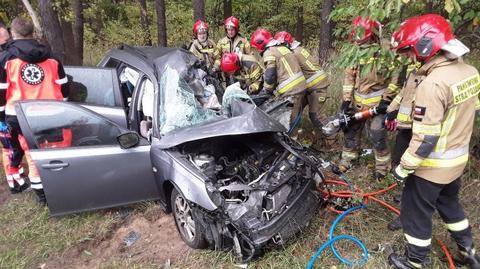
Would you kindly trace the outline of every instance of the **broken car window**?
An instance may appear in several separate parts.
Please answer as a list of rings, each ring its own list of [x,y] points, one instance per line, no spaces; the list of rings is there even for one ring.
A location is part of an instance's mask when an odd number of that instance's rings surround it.
[[[197,125],[205,122],[223,118],[213,108],[218,109],[221,107],[217,100],[215,103],[216,96],[214,90],[210,89],[203,84],[199,74],[190,74],[188,83],[184,78],[180,76],[178,72],[167,65],[162,73],[160,81],[160,114],[159,112],[161,134],[164,134],[176,129]]]

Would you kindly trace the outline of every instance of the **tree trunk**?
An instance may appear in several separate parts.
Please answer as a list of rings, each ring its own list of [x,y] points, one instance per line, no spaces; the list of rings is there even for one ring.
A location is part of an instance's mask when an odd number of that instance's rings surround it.
[[[303,10],[303,6],[299,6],[297,9],[297,19],[295,35],[295,39],[299,41],[300,42],[302,42],[303,38],[303,34],[304,26],[303,28],[304,23]]]
[[[74,18],[73,33],[75,53],[74,54],[75,64],[82,65],[83,63],[83,59],[84,37],[84,27],[83,4],[83,0],[72,0],[72,5],[74,13]]]
[[[63,19],[61,19],[61,24],[65,49],[66,52],[73,52],[71,53],[66,53],[65,55],[64,64],[69,65],[79,65],[78,63],[79,61],[75,52],[75,43],[74,38],[73,27],[72,22],[67,21]]]
[[[223,4],[224,18],[228,18],[228,17],[232,16],[232,0],[223,0]]]
[[[28,0],[22,0],[23,3],[29,14],[29,15],[31,18],[35,28],[35,30],[39,39],[42,39],[43,37],[43,32],[42,28],[38,19],[38,17],[35,11]]]
[[[321,18],[320,38],[319,57],[319,63],[323,66],[328,62],[329,54],[329,50],[331,46],[332,38],[331,34],[332,28],[332,22],[328,20],[328,18],[333,8],[334,2],[336,0],[324,0],[322,7]]]
[[[50,45],[53,53],[59,60],[63,62],[65,58],[65,51],[62,32],[60,24],[57,13],[53,8],[53,4],[52,0],[39,0],[38,2],[42,19],[42,23],[46,39]]]
[[[166,47],[167,45],[167,39],[166,18],[166,10],[165,1],[163,0],[155,0],[156,5],[157,25],[158,41],[158,45],[161,46]]]
[[[205,21],[205,4],[204,0],[193,0],[194,17],[194,21],[201,20]]]
[[[152,46],[152,40],[150,30],[150,23],[148,18],[147,5],[146,0],[139,0],[140,6],[140,16],[143,33],[143,43],[148,46]]]

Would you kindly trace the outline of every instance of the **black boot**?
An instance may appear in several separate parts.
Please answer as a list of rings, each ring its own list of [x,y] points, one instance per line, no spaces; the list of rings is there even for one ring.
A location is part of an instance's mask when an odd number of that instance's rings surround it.
[[[42,207],[47,206],[47,202],[45,194],[43,190],[44,189],[36,189],[34,190],[37,195],[37,201]]]
[[[396,269],[415,269],[422,268],[422,266],[416,266],[411,262],[410,262],[406,256],[403,256],[395,253],[391,253],[388,258],[390,266],[391,265]]]
[[[388,223],[387,228],[391,231],[396,231],[402,229],[402,225],[400,219],[400,217],[396,217],[395,219]]]
[[[454,259],[456,265],[462,266],[466,266],[471,269],[480,269],[480,258],[477,254],[476,256],[475,250],[473,246],[471,247],[466,248],[462,246],[458,245],[459,250],[458,254]]]
[[[382,181],[385,177],[385,175],[377,171],[376,170],[373,174],[374,179],[379,182]]]
[[[16,194],[21,193],[27,190],[30,186],[30,184],[26,182],[22,185],[20,186],[15,180],[14,184],[14,188],[10,188],[10,192],[13,194]]]

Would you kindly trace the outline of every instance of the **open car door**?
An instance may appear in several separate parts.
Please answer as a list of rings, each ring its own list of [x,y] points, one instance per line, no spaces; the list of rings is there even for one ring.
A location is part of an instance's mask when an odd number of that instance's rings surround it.
[[[124,128],[127,128],[127,124],[126,111],[127,107],[124,102],[118,76],[116,69],[112,68],[73,66],[66,66],[65,71],[68,79],[69,95],[69,101],[79,103],[88,108],[106,117]]]
[[[41,177],[51,215],[59,215],[124,205],[149,200],[159,199],[159,192],[153,174],[150,158],[150,144],[145,140],[140,139],[140,144],[132,148],[122,149],[118,143],[117,136],[128,131],[98,114],[76,104],[58,101],[29,101],[17,103],[16,107],[17,115],[22,131],[30,149],[30,154],[38,169]]]

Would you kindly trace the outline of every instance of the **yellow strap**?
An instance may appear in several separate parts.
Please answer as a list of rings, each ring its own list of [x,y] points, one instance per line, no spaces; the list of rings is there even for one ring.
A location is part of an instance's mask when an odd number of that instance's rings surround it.
[[[458,157],[453,159],[429,159],[431,158],[424,159],[420,166],[424,167],[441,168],[448,168],[458,166],[464,164],[468,162],[469,155],[467,154]]]
[[[397,118],[397,120],[405,123],[411,123],[412,121],[412,119],[410,115],[409,115],[398,113]]]
[[[403,155],[402,157],[402,161],[405,161],[408,165],[409,166],[418,167],[423,161],[424,160],[413,155],[407,150]]]
[[[418,122],[414,122],[413,125],[412,130],[414,133],[426,135],[439,136],[441,133],[441,124],[430,125],[422,124]]]
[[[318,70],[318,68],[313,65],[309,60],[306,60],[305,62],[310,69],[313,70]]]
[[[405,233],[404,235],[408,243],[416,246],[423,247],[427,247],[431,245],[431,238],[429,239],[422,239],[416,238]]]
[[[457,111],[457,107],[455,106],[449,110],[446,118],[442,124],[441,132],[440,137],[435,147],[434,151],[439,152],[443,152],[446,150],[447,146],[447,138],[454,124],[456,116]]]
[[[274,56],[267,56],[264,58],[264,62],[274,61],[275,63],[276,59]]]
[[[294,74],[290,66],[287,61],[283,56],[281,59],[282,63],[284,66],[286,70],[289,75],[289,77],[292,77]]]
[[[313,87],[314,86],[318,83],[324,80],[325,78],[326,80],[327,74],[325,73],[319,76],[315,79],[309,82],[306,87],[309,88]]]
[[[300,52],[305,58],[306,59],[308,59],[310,56],[310,54],[306,49],[302,48]]]
[[[288,48],[284,47],[278,47],[278,51],[283,55],[286,55],[291,53],[291,52]]]
[[[455,223],[446,224],[447,229],[450,231],[456,232],[465,230],[465,229],[469,228],[469,223],[468,219],[465,219]]]
[[[382,98],[382,96],[377,96],[365,99],[357,95],[354,95],[354,99],[359,103],[366,105],[371,105],[380,102]]]
[[[305,81],[305,77],[304,76],[300,76],[300,77],[287,84],[287,85],[280,89],[278,89],[277,94],[279,95],[289,91],[296,86],[302,82]]]

